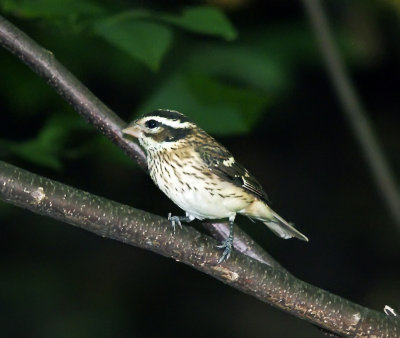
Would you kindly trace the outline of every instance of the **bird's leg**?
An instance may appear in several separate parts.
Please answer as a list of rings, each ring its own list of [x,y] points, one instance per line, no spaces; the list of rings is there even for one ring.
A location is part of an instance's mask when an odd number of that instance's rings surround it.
[[[235,216],[236,215],[229,217],[230,231],[228,238],[220,245],[216,247],[223,249],[224,249],[222,255],[218,261],[218,264],[222,263],[224,260],[229,258],[233,248],[233,240],[234,236],[233,232],[233,228]]]
[[[181,229],[182,227],[181,221],[182,222],[190,222],[195,218],[193,217],[188,215],[188,213],[186,213],[186,216],[172,216],[172,215],[170,212],[168,215],[168,219],[170,222],[173,229],[174,235],[175,233],[176,225],[178,225]]]

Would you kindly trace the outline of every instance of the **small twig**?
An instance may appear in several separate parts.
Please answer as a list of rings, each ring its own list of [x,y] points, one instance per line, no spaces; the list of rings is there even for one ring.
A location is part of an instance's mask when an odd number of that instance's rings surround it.
[[[57,60],[51,52],[43,48],[7,20],[0,16],[0,44],[19,58],[35,72],[48,81],[67,102],[91,124],[118,146],[122,148],[128,155],[139,164],[141,168],[147,171],[147,163],[145,154],[138,144],[123,137],[121,131],[127,124],[105,105],[86,87]],[[238,229],[235,233],[235,241],[237,250],[241,251],[260,261],[275,267],[285,269],[280,265],[246,234],[242,230]],[[228,224],[217,224],[215,232],[221,231],[225,228],[228,229]],[[213,225],[207,224],[208,228]]]
[[[328,22],[327,18],[322,8],[319,0],[303,0],[308,15],[314,29],[315,34],[328,71],[346,117],[355,134],[364,155],[369,166],[377,187],[381,194],[396,224],[400,227],[400,191],[397,186],[395,178],[386,159],[372,126],[351,82],[342,60],[334,42]]]
[[[283,271],[269,266],[233,250],[230,259],[216,266],[221,253],[216,247],[217,242],[210,237],[203,235],[191,227],[177,228],[175,235],[168,221],[164,218],[114,202],[39,176],[0,161],[0,199],[40,214],[60,220],[105,237],[121,241],[125,243],[147,249],[189,265],[200,271],[204,272],[237,289],[307,321],[338,334],[353,336],[399,337],[400,333],[400,319],[360,306],[340,297],[306,283]]]

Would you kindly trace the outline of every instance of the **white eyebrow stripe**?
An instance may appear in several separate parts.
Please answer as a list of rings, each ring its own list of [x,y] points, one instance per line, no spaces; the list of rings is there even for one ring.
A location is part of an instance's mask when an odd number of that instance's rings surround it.
[[[151,120],[155,120],[163,124],[164,125],[174,128],[184,128],[193,127],[194,125],[193,123],[189,122],[181,122],[178,120],[172,120],[164,117],[154,116],[148,116],[145,121]]]

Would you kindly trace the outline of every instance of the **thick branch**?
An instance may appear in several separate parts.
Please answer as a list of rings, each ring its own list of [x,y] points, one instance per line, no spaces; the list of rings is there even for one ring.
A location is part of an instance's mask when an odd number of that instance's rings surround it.
[[[147,171],[147,165],[145,153],[137,144],[123,137],[121,131],[127,124],[106,106],[86,87],[59,62],[55,58],[53,54],[40,46],[12,24],[0,16],[0,44],[18,57],[34,71],[47,80],[66,101],[91,124],[107,137],[113,142],[120,147],[145,170]],[[257,244],[244,232],[238,228],[235,231],[235,240],[234,244],[237,250],[245,253],[258,260],[276,268],[284,268],[277,262]],[[205,226],[220,237],[228,232],[228,225],[223,223],[215,224],[210,223]]]
[[[198,232],[190,227],[178,228],[174,236],[168,221],[164,218],[114,202],[39,176],[0,161],[0,199],[40,214],[49,216],[103,236],[124,242],[131,245],[147,249],[182,262],[210,275],[233,287],[298,317],[339,334],[350,336],[400,337],[400,321],[396,318],[360,306],[340,297],[301,281],[281,270],[273,268],[238,252],[234,251],[230,259],[217,266],[216,263],[220,256],[220,251],[215,248],[216,244],[215,240]]]
[[[221,253],[215,249],[215,241],[189,227],[179,230],[173,237],[167,221],[163,218],[116,203],[32,174],[7,164],[0,162],[0,198],[38,213],[61,220],[108,238],[112,238],[133,245],[148,249],[183,262],[259,299],[334,332],[351,336],[373,334],[380,336],[397,336],[399,332],[399,321],[362,307],[298,280],[282,269],[274,269],[235,251],[229,260],[220,265],[215,264]],[[20,58],[36,72],[48,80],[67,101],[91,123],[122,148],[144,168],[146,164],[144,155],[139,147],[123,138],[120,131],[125,124],[102,103],[55,59],[51,53],[43,49],[0,16],[0,43]],[[259,250],[253,251],[247,245],[254,245],[247,239],[243,241],[243,251],[259,260],[268,262],[269,256]],[[215,228],[219,234],[223,234],[224,230],[218,224]]]
[[[400,228],[400,190],[398,189],[394,175],[383,152],[372,126],[352,84],[339,53],[335,45],[329,26],[328,21],[319,0],[303,0],[308,15],[311,22],[329,74],[331,78],[333,85],[348,121],[354,132],[369,166],[377,187],[386,203],[387,207],[396,223]]]

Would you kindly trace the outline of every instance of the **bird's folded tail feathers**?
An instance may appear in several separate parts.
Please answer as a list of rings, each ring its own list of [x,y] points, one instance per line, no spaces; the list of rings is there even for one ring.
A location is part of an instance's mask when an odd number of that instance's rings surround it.
[[[308,238],[296,229],[291,224],[286,221],[281,217],[279,215],[272,211],[273,218],[268,220],[262,220],[262,221],[265,225],[269,227],[270,230],[278,236],[285,239],[295,237],[301,240],[308,241]]]

